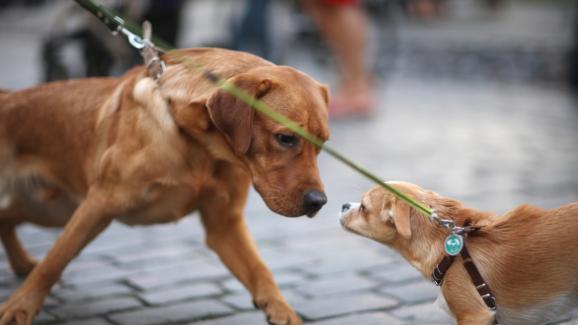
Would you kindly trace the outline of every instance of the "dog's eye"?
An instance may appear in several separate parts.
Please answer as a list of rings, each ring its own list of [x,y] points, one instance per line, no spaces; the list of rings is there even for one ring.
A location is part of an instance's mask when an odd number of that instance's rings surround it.
[[[362,203],[359,207],[359,212],[364,213],[366,210],[366,208]]]
[[[297,136],[287,134],[279,133],[274,135],[278,143],[283,146],[288,148],[292,148],[296,146],[299,142],[299,140]]]

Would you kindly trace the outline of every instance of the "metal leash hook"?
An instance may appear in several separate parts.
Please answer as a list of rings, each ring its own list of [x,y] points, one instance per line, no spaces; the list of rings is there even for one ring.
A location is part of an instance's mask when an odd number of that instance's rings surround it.
[[[164,61],[160,59],[159,54],[161,51],[153,44],[151,40],[152,34],[152,26],[148,20],[143,23],[143,46],[141,51],[147,71],[147,75],[157,81],[159,80],[162,74],[165,70],[166,66]]]
[[[436,211],[432,209],[431,211],[430,218],[437,224],[442,227],[447,229],[452,230],[456,227],[454,221],[449,219],[443,219],[439,217]]]
[[[435,210],[432,210],[430,217],[435,223],[442,227],[450,230],[450,234],[446,238],[444,242],[444,250],[447,254],[451,256],[455,256],[459,254],[462,250],[464,246],[464,240],[465,228],[456,226],[453,220],[440,218],[437,214]]]
[[[114,20],[118,25],[116,29],[112,31],[112,34],[116,36],[119,32],[125,35],[130,45],[139,50],[143,49],[144,48],[144,44],[143,39],[139,36],[133,33],[126,28],[125,27],[125,21],[121,18],[115,15]]]

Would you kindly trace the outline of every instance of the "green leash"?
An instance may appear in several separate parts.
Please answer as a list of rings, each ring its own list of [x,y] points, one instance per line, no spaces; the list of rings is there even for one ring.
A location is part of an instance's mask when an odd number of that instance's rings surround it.
[[[241,89],[221,78],[217,75],[201,66],[190,58],[183,55],[179,59],[189,67],[201,73],[207,78],[219,86],[225,91],[236,97],[276,122],[286,127],[301,137],[322,150],[380,186],[384,188],[415,209],[428,217],[432,216],[433,212],[432,210],[409,197],[404,193],[385,183],[375,175],[343,155],[306,130],[302,128],[296,123],[285,116],[273,110],[265,103],[255,98]],[[89,0],[74,0],[81,6],[90,12],[115,33],[120,32],[126,35],[131,45],[138,49],[142,49],[144,45],[142,37],[143,33],[141,28],[134,24],[126,21],[112,11]],[[153,43],[157,44],[161,48],[168,51],[173,48],[158,38],[152,37]],[[177,53],[170,53],[166,55],[175,57]]]

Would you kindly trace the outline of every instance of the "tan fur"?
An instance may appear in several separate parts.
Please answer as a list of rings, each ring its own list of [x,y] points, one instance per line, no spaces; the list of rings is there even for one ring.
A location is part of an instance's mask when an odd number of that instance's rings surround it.
[[[500,216],[465,207],[458,201],[446,198],[408,183],[392,183],[396,188],[436,210],[440,216],[454,220],[457,225],[471,224],[482,228],[478,235],[468,237],[466,242],[475,263],[495,294],[498,307],[497,317],[504,324],[539,324],[556,319],[578,305],[578,202],[549,211],[530,205],[522,205]],[[407,214],[395,214],[400,205],[408,206],[380,187],[375,187],[363,196],[363,207],[351,209],[342,215],[341,222],[346,229],[394,248],[428,279],[443,255],[443,242],[448,233],[412,208]],[[451,312],[460,324],[492,324],[494,314],[485,306],[475,289],[459,257],[446,274],[442,288],[442,292]],[[404,227],[406,221],[409,225],[409,237],[400,234],[400,227]]]
[[[252,294],[255,301],[274,324],[300,324],[300,320],[279,292],[269,271],[259,257],[244,223],[243,210],[251,181],[271,210],[286,216],[304,215],[304,193],[309,190],[323,191],[316,161],[318,150],[303,141],[293,148],[282,147],[274,138],[276,133],[289,131],[238,102],[181,62],[183,56],[212,70],[244,90],[255,95],[324,140],[328,138],[326,88],[304,74],[289,67],[277,66],[249,54],[217,49],[192,49],[165,54],[168,67],[158,84],[146,76],[142,67],[135,68],[121,78],[98,78],[53,83],[21,91],[0,93],[0,234],[12,267],[19,274],[30,273],[24,283],[0,308],[0,324],[30,324],[50,289],[70,260],[114,219],[132,225],[175,221],[196,210],[200,211],[207,234],[207,243]],[[14,227],[24,221],[47,226],[66,226],[63,234],[39,265],[25,252],[14,233]]]

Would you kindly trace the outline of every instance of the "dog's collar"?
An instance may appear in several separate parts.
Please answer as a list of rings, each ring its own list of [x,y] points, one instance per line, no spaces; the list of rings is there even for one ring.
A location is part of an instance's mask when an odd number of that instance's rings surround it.
[[[468,274],[478,293],[486,305],[490,310],[495,311],[497,307],[495,298],[489,286],[482,276],[474,262],[464,241],[463,247],[460,253],[462,258],[464,267]],[[455,256],[453,256],[446,254],[438,264],[432,273],[432,280],[436,285],[441,286],[445,275],[455,260]],[[499,324],[497,318],[494,319],[494,324]]]

